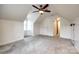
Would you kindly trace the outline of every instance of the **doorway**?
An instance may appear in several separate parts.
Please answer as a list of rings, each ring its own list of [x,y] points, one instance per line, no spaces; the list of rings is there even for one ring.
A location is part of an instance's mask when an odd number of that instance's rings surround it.
[[[60,37],[60,17],[59,18],[58,16],[54,22],[54,29],[53,34],[54,32],[54,37]]]

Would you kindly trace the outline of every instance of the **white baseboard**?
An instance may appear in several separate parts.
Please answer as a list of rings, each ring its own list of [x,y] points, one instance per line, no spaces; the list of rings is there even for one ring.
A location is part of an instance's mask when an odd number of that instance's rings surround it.
[[[15,40],[7,42],[0,44],[0,46],[4,46],[10,44],[11,44],[18,41],[22,40],[24,39],[18,39],[16,40]]]

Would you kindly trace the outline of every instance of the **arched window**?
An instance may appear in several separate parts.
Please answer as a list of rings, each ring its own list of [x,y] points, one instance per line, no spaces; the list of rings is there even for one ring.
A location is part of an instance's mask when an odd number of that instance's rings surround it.
[[[31,21],[25,20],[24,23],[24,31],[28,30],[32,30],[32,25]]]

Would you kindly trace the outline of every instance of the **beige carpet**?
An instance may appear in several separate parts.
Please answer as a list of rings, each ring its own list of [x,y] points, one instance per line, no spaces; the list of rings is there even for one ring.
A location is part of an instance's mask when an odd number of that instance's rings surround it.
[[[15,43],[14,44],[11,49],[5,52],[2,53],[11,54],[71,54],[76,53],[77,54],[78,53],[76,49],[72,44],[71,40],[67,39],[60,39],[47,36],[36,36],[32,37],[27,37],[23,40],[19,41]]]

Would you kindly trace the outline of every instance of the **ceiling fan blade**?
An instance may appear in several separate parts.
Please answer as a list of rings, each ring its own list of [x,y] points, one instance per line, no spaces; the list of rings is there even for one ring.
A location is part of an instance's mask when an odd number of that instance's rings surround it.
[[[31,6],[35,7],[33,8],[40,9],[34,5]]]
[[[42,9],[44,9],[48,7],[50,5],[46,4]]]
[[[40,12],[38,11],[34,11],[31,13]]]
[[[46,12],[52,12],[49,10],[43,10]]]

